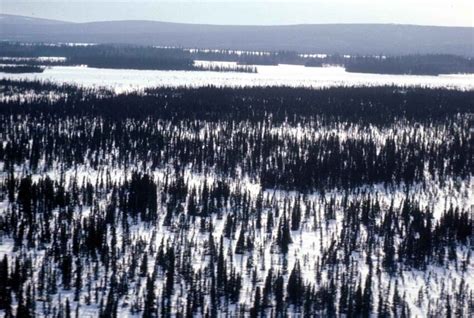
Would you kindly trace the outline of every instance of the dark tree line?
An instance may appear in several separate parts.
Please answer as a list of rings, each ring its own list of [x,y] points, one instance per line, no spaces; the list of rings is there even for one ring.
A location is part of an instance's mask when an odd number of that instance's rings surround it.
[[[231,61],[249,65],[272,65],[285,64],[304,65],[310,67],[339,66],[345,67],[347,72],[353,72],[387,74],[439,75],[439,74],[462,73],[474,73],[474,62],[471,58],[453,55],[433,54],[428,54],[397,56],[361,56],[355,55],[351,56],[336,54],[299,54],[293,51],[263,52],[252,52],[225,50],[201,50],[195,49],[190,51],[195,59],[221,61]]]
[[[214,122],[225,120],[239,122],[248,121],[253,122],[270,121],[274,123],[287,123],[293,126],[298,124],[305,126],[309,121],[324,117],[322,122],[328,124],[340,122],[360,123],[366,125],[386,126],[392,124],[398,119],[421,122],[444,122],[447,118],[470,113],[473,108],[474,91],[447,90],[440,88],[402,88],[394,86],[370,87],[337,87],[318,89],[283,87],[270,87],[218,88],[214,87],[190,88],[146,88],[144,94],[134,93],[116,95],[109,91],[75,87],[67,84],[58,85],[36,81],[15,81],[1,78],[2,96],[14,96],[30,90],[37,92],[56,92],[59,98],[52,100],[43,94],[33,95],[30,102],[28,95],[24,96],[25,101],[19,104],[2,101],[1,111],[21,114],[50,113],[54,112],[64,115],[83,115],[92,114],[106,117],[145,118],[151,116],[167,120],[194,119]],[[67,93],[67,99],[62,95]]]
[[[125,45],[121,44],[109,45],[95,45],[79,46],[63,44],[31,43],[8,42],[0,42],[0,57],[23,59],[4,61],[11,64],[10,69],[16,64],[31,66],[80,65],[103,68],[138,69],[161,70],[207,70],[229,72],[256,72],[255,65],[274,65],[283,64],[304,65],[309,67],[342,66],[349,72],[392,74],[434,75],[457,73],[474,73],[474,61],[470,58],[462,56],[435,54],[396,56],[348,56],[337,54],[302,54],[292,51],[262,52],[254,52],[223,50],[208,50]],[[235,62],[241,65],[234,67],[204,67],[194,65],[194,60],[202,60]],[[66,57],[65,61],[59,61],[38,60],[33,58],[46,57]]]
[[[151,70],[198,70],[228,72],[239,72],[256,73],[256,67],[238,66],[229,66],[225,67],[217,66],[208,67],[195,65],[193,55],[181,49],[149,47],[126,45],[100,45],[74,46],[63,44],[29,44],[9,42],[1,42],[0,47],[0,56],[11,59],[4,62],[10,64],[2,67],[0,71],[11,73],[41,72],[45,66],[68,66],[85,65],[98,68]],[[38,57],[63,57],[66,60],[45,60]]]
[[[2,65],[4,66],[0,66],[0,72],[7,73],[14,73],[12,74],[19,73],[41,73],[44,71],[44,67],[42,67],[34,65]]]
[[[91,67],[114,68],[137,69],[150,69],[165,70],[169,69],[188,70],[193,69],[193,61],[188,54],[180,49],[163,49],[151,47],[141,47],[125,45],[101,45],[79,46],[62,45],[38,44],[27,45],[22,43],[17,43],[3,42],[0,46],[0,55],[7,57],[65,57],[67,61],[60,61],[55,63],[59,65],[87,65]],[[43,63],[33,59],[28,63]],[[19,61],[19,63],[25,63],[25,61]]]
[[[433,75],[457,73],[474,73],[474,59],[451,55],[409,55],[407,56],[394,56],[374,58],[375,57],[355,57],[350,59],[345,63],[346,71],[351,72],[373,73],[386,74],[402,74],[425,75]]]

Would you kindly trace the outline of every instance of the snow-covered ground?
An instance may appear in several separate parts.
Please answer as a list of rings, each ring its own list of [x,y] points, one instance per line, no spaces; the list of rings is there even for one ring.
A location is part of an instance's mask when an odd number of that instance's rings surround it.
[[[297,261],[301,262],[303,278],[306,282],[316,282],[318,274],[316,262],[330,245],[339,240],[338,236],[344,225],[344,213],[342,209],[344,194],[335,190],[324,194],[318,193],[303,196],[302,210],[309,214],[305,219],[300,230],[290,232],[293,240],[286,257],[274,252],[271,242],[277,236],[277,230],[267,233],[264,226],[259,230],[250,225],[255,247],[254,252],[241,255],[235,255],[232,261],[237,271],[243,274],[243,278],[240,303],[248,306],[252,305],[254,284],[252,280],[251,269],[255,269],[260,276],[257,285],[263,288],[263,278],[269,268],[285,273],[289,273]],[[401,269],[397,277],[392,277],[383,271],[373,282],[374,293],[378,294],[380,289],[390,291],[390,286],[396,283],[400,293],[404,295],[414,317],[424,317],[430,302],[437,300],[441,289],[455,290],[455,283],[467,278],[468,284],[474,272],[474,264],[470,263],[465,272],[449,264],[449,271],[446,266],[430,265],[425,272],[407,268]],[[451,180],[443,188],[431,181],[425,189],[420,186],[412,187],[408,196],[415,198],[438,212],[449,203],[465,207],[472,203],[474,194],[470,177],[459,184],[459,180]],[[130,229],[132,241],[142,240],[150,250],[157,250],[162,241],[177,241],[179,236],[174,226],[169,227],[161,225],[166,211],[162,210],[155,224],[151,227],[141,223],[132,225]],[[294,192],[267,190],[261,189],[259,185],[248,181],[228,180],[232,192],[241,191],[255,197],[262,191],[264,202],[271,202],[283,209],[284,204],[295,201],[299,194]],[[381,199],[383,211],[392,203],[399,208],[407,196],[406,190],[402,187],[389,190],[380,185],[355,190],[348,198],[351,203],[371,196]],[[197,222],[187,231],[188,242],[193,245],[194,270],[206,271],[209,259],[206,253],[209,242],[209,233],[202,233]],[[100,180],[106,182],[106,170],[110,167],[100,167],[98,171],[85,166],[65,171],[66,185],[72,179],[95,183]],[[359,246],[357,252],[353,252],[351,260],[359,279],[364,281],[369,270],[364,260],[367,256],[363,246]],[[188,169],[183,173],[187,185],[202,188],[204,182],[212,182],[216,175],[203,175],[194,173]],[[227,215],[233,213],[233,207],[225,206],[222,218],[215,215],[211,218],[214,228],[213,236],[216,241],[223,233]],[[335,199],[338,207],[335,219],[321,222],[322,226],[314,226],[319,223],[326,202]],[[0,255],[6,254],[11,257],[19,254],[13,250],[13,240],[7,238],[0,242]],[[82,317],[96,317],[99,309],[96,304],[88,305],[83,304],[79,310]],[[113,170],[110,176],[114,182],[122,183],[125,178],[130,178],[130,171]],[[117,312],[119,317],[139,316],[130,314],[130,302],[124,301]],[[38,270],[34,272],[34,280],[39,274],[39,269],[44,261],[44,256],[38,251],[30,251],[34,256]],[[58,182],[59,174],[53,170],[46,173],[33,174],[34,181],[47,176]],[[76,210],[76,219],[83,219],[89,216],[92,207],[84,206]],[[137,292],[144,293],[144,278],[135,284],[131,284],[130,298]],[[165,171],[157,170],[152,172],[157,185],[163,185],[165,181]],[[463,246],[456,249],[458,259],[462,262],[469,258],[469,250]],[[240,228],[233,239],[224,239],[225,250],[233,251]],[[60,290],[60,299],[68,298],[76,309],[72,290]],[[176,302],[185,306],[185,297],[179,291],[183,288],[176,288]],[[383,252],[376,248],[372,258],[374,265]],[[262,216],[262,225],[267,223],[267,212],[273,209],[266,207]],[[0,203],[0,216],[4,213],[8,204],[6,200]],[[150,275],[154,265],[154,258],[150,257],[148,266]],[[417,300],[422,290],[426,298],[417,306]],[[129,265],[125,255],[120,262],[121,266]],[[16,167],[16,174],[25,171],[25,167]],[[164,281],[164,277],[159,277],[157,285],[161,287]],[[327,268],[320,274],[324,283]],[[118,234],[118,245],[123,243]],[[340,270],[344,270],[343,265],[338,265]],[[378,300],[374,298],[374,308],[376,305]],[[105,201],[98,205],[105,207]],[[7,177],[0,174],[0,179]]]
[[[81,67],[72,67],[54,66],[46,69],[43,73],[13,74],[0,73],[0,78],[51,81],[59,83],[72,83],[82,85],[87,87],[102,86],[113,88],[118,92],[129,91],[149,87],[163,86],[167,87],[184,86],[200,87],[209,85],[238,87],[243,86],[298,86],[318,88],[322,87],[345,86],[373,86],[386,85],[409,86],[444,87],[456,89],[469,90],[474,89],[474,74],[455,74],[435,76],[390,75],[355,73],[346,72],[343,67],[308,67],[297,65],[279,65],[277,66],[257,66],[258,73],[217,72],[201,71],[164,71],[142,70],[104,69]],[[199,65],[228,65],[233,63],[223,62],[195,61]]]
[[[343,287],[342,276],[354,287],[371,277],[373,317],[383,303],[396,306],[396,298],[401,297],[414,317],[427,317],[431,307],[442,308],[445,303],[459,303],[456,316],[468,313],[468,300],[459,301],[460,296],[471,297],[474,274],[474,264],[471,260],[472,243],[455,245],[451,253],[456,261],[450,260],[442,264],[433,260],[422,270],[406,265],[400,255],[396,273],[392,275],[381,266],[386,238],[378,234],[370,234],[374,225],[380,227],[391,209],[400,210],[406,200],[419,203],[420,210],[430,209],[433,214],[433,226],[441,219],[451,205],[467,212],[474,208],[474,186],[472,172],[463,178],[459,176],[431,177],[426,166],[423,183],[388,185],[379,183],[360,186],[348,190],[334,188],[326,191],[299,192],[263,187],[260,178],[249,168],[239,163],[236,175],[226,175],[210,164],[200,171],[191,164],[180,163],[182,169],[176,171],[170,159],[155,166],[153,161],[144,159],[106,136],[115,133],[103,128],[105,119],[96,118],[91,125],[84,125],[88,118],[62,118],[47,125],[39,119],[6,114],[3,129],[0,128],[1,149],[10,149],[7,144],[17,144],[21,139],[23,150],[33,153],[33,136],[44,135],[44,141],[55,147],[70,144],[74,134],[90,134],[105,138],[104,147],[90,148],[84,157],[84,163],[69,166],[61,154],[46,165],[45,155],[40,157],[37,168],[31,169],[29,155],[24,154],[24,160],[11,166],[17,181],[31,174],[33,184],[47,177],[70,193],[77,187],[84,190],[87,184],[93,185],[93,204],[85,203],[85,191],[77,191],[78,197],[70,205],[71,223],[85,224],[106,214],[108,207],[114,207],[116,223],[105,225],[107,232],[104,246],[117,246],[114,262],[119,277],[127,278],[127,290],[118,299],[117,317],[142,316],[146,294],[146,275],[152,277],[162,242],[176,249],[176,264],[190,264],[191,273],[203,273],[204,278],[196,280],[204,291],[211,283],[208,273],[215,268],[209,253],[212,239],[214,245],[224,236],[227,219],[234,218],[236,225],[230,236],[222,239],[226,273],[234,270],[242,276],[240,298],[236,304],[221,306],[219,314],[237,318],[241,309],[250,309],[254,302],[255,287],[263,288],[269,268],[289,281],[289,274],[297,262],[301,265],[302,279],[316,288],[324,289],[335,276],[337,286]],[[219,85],[232,85],[232,78],[258,85],[268,85],[269,78],[277,83],[321,83],[326,72],[328,78],[374,78],[399,79],[399,85],[409,85],[410,79],[446,81],[445,86],[472,90],[472,75],[439,76],[389,76],[346,73],[342,68],[309,68],[281,65],[259,67],[260,74],[201,72],[110,70],[105,69],[54,67],[32,77],[81,84],[87,86],[103,85],[121,91],[159,85],[191,85],[196,77],[198,86],[211,79]],[[435,144],[455,143],[466,119],[460,115],[458,123],[449,126],[444,119],[439,123],[417,123],[401,120],[389,126],[352,124],[342,121],[326,124],[315,121],[291,125],[286,122],[272,124],[266,137],[282,143],[272,151],[289,154],[293,140],[304,150],[307,143],[315,144],[323,136],[333,136],[341,140],[374,140],[376,152],[391,139],[397,147],[404,147],[402,140],[415,140],[425,149]],[[247,141],[252,138],[251,129],[264,132],[264,123],[234,122],[171,122],[166,120],[144,121],[120,118],[121,132],[129,134],[136,151],[144,147],[134,135],[148,128],[151,142],[160,138],[173,145],[172,139],[197,148],[201,141],[214,139],[216,153],[225,153],[222,148],[240,138]],[[56,292],[43,296],[39,292],[35,301],[38,316],[47,316],[44,306],[52,305],[59,309],[67,298],[78,317],[96,317],[109,292],[108,283],[114,274],[105,263],[80,255],[82,279],[77,301],[73,289],[67,290],[55,282]],[[120,220],[122,207],[111,205],[114,189],[127,189],[134,170],[146,172],[157,186],[157,219],[152,223],[130,218]],[[0,261],[6,254],[11,265],[16,257],[33,260],[27,283],[32,286],[42,284],[42,271],[60,276],[60,262],[52,259],[53,244],[47,243],[33,247],[13,241],[14,234],[2,233],[0,227]],[[208,217],[186,215],[195,189],[198,207],[204,202],[203,189],[219,181],[229,186],[230,199]],[[284,255],[276,247],[280,227],[296,206],[301,207],[302,221],[298,229],[290,231],[292,242]],[[12,210],[20,210],[19,202],[8,202],[6,191],[10,176],[5,160],[0,163],[0,218],[13,215]],[[169,224],[165,226],[170,183],[183,178],[187,196],[177,207]],[[179,273],[176,277],[172,299],[173,313],[186,307],[191,289]],[[351,204],[362,209],[367,203],[373,207],[376,201],[380,206],[371,226],[353,223]],[[167,272],[160,267],[155,279],[155,295],[163,295]],[[54,209],[50,220],[51,230],[58,230],[52,225],[66,224],[65,209]],[[239,233],[252,243],[252,249],[237,253]],[[13,90],[4,96],[7,102],[26,98]],[[24,94],[33,100],[50,92],[29,90]],[[394,238],[394,248],[399,253],[404,238],[398,233]],[[68,71],[57,78],[40,77],[52,72]],[[257,226],[257,203],[260,199],[261,226]],[[131,260],[146,264],[143,274],[138,274],[138,265]],[[450,86],[446,84],[464,79],[466,86]],[[203,303],[209,305],[211,295],[203,292]],[[298,312],[290,308],[287,316],[299,317]],[[190,220],[187,229],[180,224],[187,216]],[[72,235],[64,238],[68,246],[73,244]],[[41,224],[42,213],[36,213],[36,224]],[[12,303],[15,311],[19,302],[15,294]],[[219,84],[217,79],[223,77],[230,81]],[[47,141],[50,133],[58,142]],[[75,262],[73,273],[80,273]],[[444,316],[444,309],[433,316]],[[340,296],[342,287],[333,292]],[[47,95],[51,102],[58,97]],[[247,213],[252,215],[246,219],[242,217]],[[359,85],[352,81],[345,85]],[[380,80],[370,85],[381,85]],[[375,240],[369,245],[370,235]],[[373,275],[368,272],[374,266]]]

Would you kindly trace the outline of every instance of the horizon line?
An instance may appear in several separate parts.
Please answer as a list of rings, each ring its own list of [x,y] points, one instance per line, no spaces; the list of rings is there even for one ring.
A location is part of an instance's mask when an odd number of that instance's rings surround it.
[[[223,24],[203,23],[181,22],[161,20],[139,19],[121,19],[84,21],[80,22],[61,20],[41,17],[4,13],[0,12],[0,17],[3,16],[17,17],[30,19],[34,19],[67,24],[86,24],[97,23],[120,22],[145,22],[158,23],[179,24],[192,25],[211,26],[234,27],[280,27],[303,26],[341,25],[368,25],[401,26],[426,27],[445,28],[467,28],[474,29],[474,26],[458,26],[436,25],[423,24],[403,23],[388,22],[384,23],[378,22],[363,22],[365,23],[357,22],[358,23],[350,22],[328,23],[305,23],[271,24]]]

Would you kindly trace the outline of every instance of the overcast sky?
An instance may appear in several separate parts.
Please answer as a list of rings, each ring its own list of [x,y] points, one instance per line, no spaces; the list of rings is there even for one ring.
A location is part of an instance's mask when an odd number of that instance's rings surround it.
[[[199,1],[185,0],[166,1],[162,0],[130,0],[126,1],[84,0],[0,0],[0,13],[6,13],[78,22],[139,19],[176,22],[197,23],[250,25],[262,24],[266,25],[312,23],[394,23],[428,25],[459,26],[474,26],[474,0],[306,0],[301,1],[261,0],[246,1],[216,0]]]

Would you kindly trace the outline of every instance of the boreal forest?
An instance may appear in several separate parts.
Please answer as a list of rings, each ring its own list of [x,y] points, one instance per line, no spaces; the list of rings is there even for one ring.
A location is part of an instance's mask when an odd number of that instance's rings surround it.
[[[93,88],[47,82],[0,79],[0,315],[7,317],[368,317],[470,317],[474,316],[473,203],[473,134],[474,90],[389,86],[371,87],[294,88],[286,87],[199,87],[151,88],[119,94],[106,88]],[[95,52],[121,54],[113,63],[127,62],[127,51],[97,48]],[[365,63],[378,70],[379,64],[354,58],[354,69]],[[70,56],[80,62],[91,57],[83,53]],[[145,50],[140,61],[155,63]],[[65,56],[70,48],[50,48]],[[169,62],[181,56],[172,54]]]
[[[85,65],[95,68],[147,70],[173,70],[254,73],[258,71],[257,65],[271,65],[276,66],[280,64],[301,65],[308,67],[328,67],[335,66],[344,67],[347,72],[354,73],[432,75],[474,73],[474,60],[470,57],[446,54],[417,54],[398,56],[373,55],[369,56],[359,55],[319,54],[301,54],[295,51],[252,51],[230,50],[188,49],[177,47],[157,47],[119,44],[81,45],[41,43],[5,42],[0,42],[0,72],[11,73],[23,73],[42,72],[46,67],[57,66],[78,66]],[[196,60],[236,62],[237,65],[206,66],[194,64]],[[54,59],[43,59],[49,57]]]

